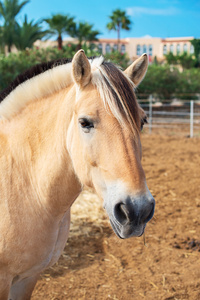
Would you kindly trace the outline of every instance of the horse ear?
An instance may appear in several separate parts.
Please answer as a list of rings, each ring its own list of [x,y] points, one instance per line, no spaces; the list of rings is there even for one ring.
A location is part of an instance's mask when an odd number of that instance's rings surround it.
[[[91,79],[91,67],[89,62],[84,52],[84,50],[80,49],[74,56],[72,62],[72,75],[75,83],[82,87],[86,86],[90,81]]]
[[[143,54],[143,55],[134,61],[124,72],[133,82],[136,86],[138,86],[140,82],[141,82],[145,75],[148,67],[148,59],[147,54]]]

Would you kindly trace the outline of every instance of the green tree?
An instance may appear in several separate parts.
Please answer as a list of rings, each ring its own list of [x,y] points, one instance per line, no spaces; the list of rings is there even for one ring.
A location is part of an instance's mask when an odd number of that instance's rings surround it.
[[[185,51],[184,53],[178,56],[178,60],[180,64],[181,64],[184,69],[189,69],[195,67],[195,66],[197,62],[198,61],[191,56],[193,55],[188,55]]]
[[[191,43],[194,47],[194,54],[197,61],[197,65],[195,66],[200,67],[200,39],[195,39],[191,41]]]
[[[129,17],[127,15],[125,11],[118,9],[117,9],[113,11],[111,16],[109,16],[110,20],[110,21],[107,25],[108,30],[112,30],[117,31],[118,46],[118,50],[119,50],[120,38],[120,33],[121,29],[128,30],[132,29],[131,28],[131,21]]]
[[[27,48],[32,48],[35,41],[42,38],[50,32],[47,30],[43,31],[42,28],[42,26],[40,25],[42,21],[34,22],[33,20],[29,22],[28,23],[27,16],[26,14],[24,17],[24,22],[23,20],[22,26],[18,25],[17,24],[16,32],[17,38],[15,42],[15,44],[18,50],[23,50]]]
[[[173,97],[185,99],[195,99],[196,95],[200,93],[200,68],[185,69],[181,72],[175,68],[168,65],[157,65],[153,64],[149,66],[146,76],[137,89],[137,95],[140,99],[144,99],[144,97],[148,97],[152,94],[162,100],[167,99],[172,99]],[[70,58],[75,54],[77,45],[71,43],[63,47],[63,52],[56,48],[27,49],[24,51],[20,51],[6,55],[1,54],[0,65],[0,90],[6,88],[16,76],[25,71],[25,70],[38,63],[45,62],[66,57]],[[106,58],[111,60],[125,68],[127,67],[128,59],[126,55],[118,52],[114,52],[106,54]],[[93,50],[87,45],[83,44],[83,48],[87,56],[99,55]]]
[[[4,53],[4,48],[5,44],[4,46],[3,32],[3,28],[4,27],[0,26],[0,53]]]
[[[197,60],[191,55],[189,55],[185,52],[180,55],[173,55],[173,53],[168,53],[170,54],[165,55],[167,62],[170,65],[180,65],[185,69],[189,69],[195,67],[197,64]]]
[[[167,62],[167,63],[171,65],[172,64],[173,65],[177,65],[179,62],[179,56],[174,55],[172,52],[169,52],[169,53],[165,55]]]
[[[16,37],[16,29],[18,26],[16,19],[16,17],[21,10],[29,1],[30,0],[26,0],[20,3],[19,0],[3,0],[5,1],[0,1],[0,16],[2,16],[4,20],[2,36],[4,42],[8,47],[8,51],[11,52],[11,48],[14,43],[15,43]]]
[[[78,39],[78,44],[77,48],[79,49],[83,48],[82,47],[83,42],[87,42],[88,40],[90,42],[98,40],[97,35],[101,34],[100,33],[98,30],[94,30],[93,27],[93,25],[86,22],[78,22],[80,23],[76,23],[75,28],[74,26],[72,33],[71,31],[71,36]]]
[[[198,59],[200,54],[200,39],[195,39],[191,41],[191,43],[194,47],[194,53],[196,58]]]
[[[75,26],[74,17],[70,17],[69,15],[58,14],[54,14],[51,18],[44,19],[44,20],[49,26],[49,31],[51,35],[57,35],[58,47],[58,49],[62,49],[63,47],[63,37],[62,39],[63,34],[67,34],[71,35],[71,31],[73,30]]]
[[[117,51],[113,51],[110,53],[106,53],[105,56],[106,60],[112,61],[114,63],[124,69],[126,69],[127,68],[130,61],[128,55],[125,53],[121,53]]]
[[[162,66],[156,65],[150,65],[148,69],[147,73],[144,79],[140,85],[139,84],[138,92],[141,94],[146,94],[148,95],[153,94],[153,95],[158,97],[161,99],[171,99],[172,96],[177,90],[179,75],[179,71],[175,68],[172,69],[169,65]]]

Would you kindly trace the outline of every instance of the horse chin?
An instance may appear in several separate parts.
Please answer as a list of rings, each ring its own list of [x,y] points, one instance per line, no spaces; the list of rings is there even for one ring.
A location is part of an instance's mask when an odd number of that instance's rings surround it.
[[[125,239],[133,237],[141,237],[143,234],[145,230],[146,224],[141,225],[136,227],[137,226],[134,226],[130,223],[125,225],[121,225],[117,222],[114,220],[110,218],[110,223],[113,229],[113,230],[117,236],[121,239]]]

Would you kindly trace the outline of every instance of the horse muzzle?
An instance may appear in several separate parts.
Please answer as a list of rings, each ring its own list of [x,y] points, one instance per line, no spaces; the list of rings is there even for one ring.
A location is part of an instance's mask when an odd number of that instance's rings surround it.
[[[135,236],[139,237],[143,234],[147,223],[151,220],[154,214],[155,205],[155,201],[152,196],[149,200],[145,197],[141,197],[138,199],[132,199],[131,197],[127,197],[124,201],[120,201],[114,205],[114,208],[110,209],[106,209],[109,216],[110,222],[113,229],[117,236],[123,239]]]

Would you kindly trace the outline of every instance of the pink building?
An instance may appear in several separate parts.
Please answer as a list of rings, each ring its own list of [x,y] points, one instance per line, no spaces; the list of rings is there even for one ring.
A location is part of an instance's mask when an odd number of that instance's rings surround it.
[[[148,53],[150,60],[156,56],[158,60],[163,60],[165,55],[170,52],[171,52],[175,55],[181,54],[185,52],[189,54],[194,54],[194,48],[190,41],[194,39],[194,37],[188,37],[166,38],[164,39],[160,38],[156,38],[149,36],[145,36],[140,38],[129,38],[121,39],[120,42],[119,49],[121,53],[127,52],[130,58],[133,59],[139,56],[144,53]],[[100,40],[94,43],[97,44],[99,49],[103,54],[108,53],[112,51],[112,49],[117,49],[117,39],[98,39]]]

